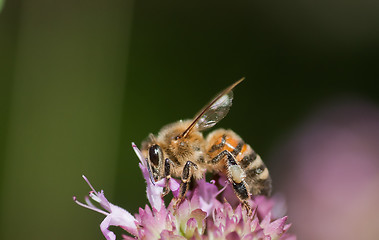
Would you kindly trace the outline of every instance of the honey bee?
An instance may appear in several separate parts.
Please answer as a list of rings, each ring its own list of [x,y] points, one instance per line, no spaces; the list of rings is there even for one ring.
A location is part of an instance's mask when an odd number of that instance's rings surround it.
[[[243,77],[220,93],[196,115],[194,119],[175,122],[164,126],[159,132],[157,136],[150,134],[147,140],[142,143],[142,153],[146,159],[152,183],[166,177],[166,185],[164,189],[163,196],[169,192],[168,181],[171,177],[181,178],[181,183],[178,197],[174,206],[175,207],[183,200],[189,187],[189,183],[192,179],[202,179],[207,171],[218,174],[224,175],[231,184],[237,197],[250,214],[252,212],[248,202],[250,195],[269,195],[271,191],[271,179],[268,170],[259,155],[255,153],[251,147],[243,141],[241,137],[231,130],[220,129],[212,131],[205,139],[201,131],[211,128],[226,116],[232,104],[233,94],[232,89],[245,79]]]

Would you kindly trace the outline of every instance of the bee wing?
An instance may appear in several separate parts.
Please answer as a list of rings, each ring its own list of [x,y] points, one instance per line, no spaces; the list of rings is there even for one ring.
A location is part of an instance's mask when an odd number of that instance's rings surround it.
[[[223,95],[205,111],[204,112],[198,120],[196,124],[199,131],[201,131],[212,127],[215,125],[226,116],[230,109],[232,105],[233,96],[233,92],[231,91],[226,94]]]
[[[200,132],[201,131],[207,129],[214,126],[216,124],[227,115],[232,104],[233,94],[232,89],[242,81],[245,79],[243,78],[240,79],[219,94],[208,104],[197,114],[193,121],[186,130],[182,133],[180,137],[184,137],[196,126]]]

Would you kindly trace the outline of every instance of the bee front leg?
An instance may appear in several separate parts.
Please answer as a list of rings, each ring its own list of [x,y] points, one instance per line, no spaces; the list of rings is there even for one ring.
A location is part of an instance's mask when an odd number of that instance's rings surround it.
[[[164,164],[164,175],[166,179],[165,186],[162,194],[162,198],[168,194],[169,192],[169,181],[171,177],[171,173],[170,168],[173,163],[170,159],[166,158]]]
[[[177,209],[177,207],[184,198],[188,189],[189,182],[193,174],[193,170],[191,170],[192,168],[196,170],[198,169],[197,165],[194,163],[190,161],[187,161],[183,169],[181,180],[180,190],[178,198],[175,203],[173,207],[175,209]]]

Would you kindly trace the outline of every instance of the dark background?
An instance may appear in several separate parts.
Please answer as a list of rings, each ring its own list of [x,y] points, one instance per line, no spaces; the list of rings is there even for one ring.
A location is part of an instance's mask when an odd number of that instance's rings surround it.
[[[235,89],[234,104],[229,114],[217,127],[231,128],[242,136],[266,161],[268,166],[274,168],[276,163],[265,157],[271,155],[275,145],[282,141],[309,114],[319,106],[340,98],[359,98],[378,104],[379,4],[374,1],[213,1],[204,2],[99,0],[82,1],[6,0],[0,15],[0,145],[1,239],[98,239],[102,237],[98,226],[104,217],[76,206],[71,199],[74,194],[81,200],[90,191],[80,176],[85,173],[97,190],[104,189],[109,200],[133,213],[146,204],[144,181],[138,167],[138,160],[131,148],[132,140],[138,144],[151,132],[156,133],[165,124],[182,119],[190,118],[219,91],[243,76],[247,79]]]

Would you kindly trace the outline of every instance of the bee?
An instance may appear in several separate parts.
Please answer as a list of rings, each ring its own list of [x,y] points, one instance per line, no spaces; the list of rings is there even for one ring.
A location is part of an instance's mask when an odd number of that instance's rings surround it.
[[[171,177],[181,178],[181,183],[179,191],[179,195],[174,205],[175,208],[184,198],[188,189],[191,179],[199,179],[204,178],[206,172],[224,175],[231,184],[237,197],[250,214],[252,212],[248,202],[250,195],[270,195],[271,189],[271,179],[268,170],[259,155],[232,130],[219,129],[212,132],[204,139],[202,131],[211,128],[227,115],[232,104],[233,96],[233,88],[245,79],[243,77],[220,93],[196,115],[194,119],[190,120],[182,120],[166,125],[160,130],[157,136],[150,134],[147,140],[142,143],[142,153],[146,159],[151,181],[156,182],[166,177],[166,185],[163,192],[163,196],[169,192],[168,181]]]

